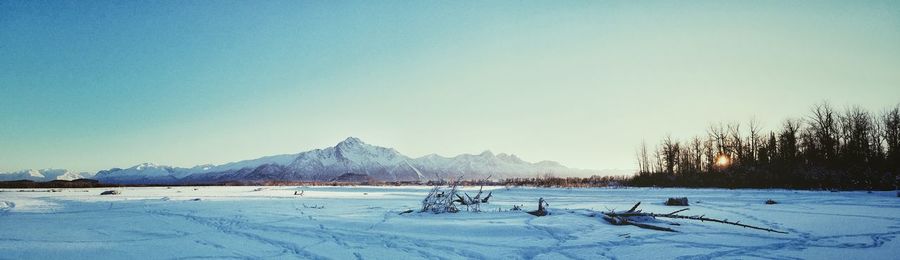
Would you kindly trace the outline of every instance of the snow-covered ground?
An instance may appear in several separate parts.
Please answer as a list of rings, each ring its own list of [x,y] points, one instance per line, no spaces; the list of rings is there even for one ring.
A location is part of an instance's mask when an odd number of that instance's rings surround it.
[[[734,258],[800,259],[898,259],[900,252],[900,201],[895,192],[828,192],[768,190],[664,189],[554,189],[494,187],[488,212],[435,215],[429,214],[397,214],[406,209],[417,209],[429,187],[261,187],[159,187],[149,188],[120,188],[122,195],[100,196],[101,189],[64,189],[60,192],[22,192],[12,189],[0,191],[0,259],[223,259],[227,258],[440,259],[477,258],[582,259]],[[640,200],[645,211],[667,213],[680,208],[663,206],[666,197],[687,196],[692,204],[686,214],[719,218],[786,231],[790,234],[778,234],[720,224],[678,220],[677,233],[648,230],[632,226],[613,226],[600,219],[570,212],[566,209],[625,210]],[[543,218],[508,210],[514,205],[523,205],[526,210],[533,210],[539,197],[547,199],[554,214]],[[764,205],[766,199],[779,201],[777,205]],[[303,196],[292,195],[302,189]]]

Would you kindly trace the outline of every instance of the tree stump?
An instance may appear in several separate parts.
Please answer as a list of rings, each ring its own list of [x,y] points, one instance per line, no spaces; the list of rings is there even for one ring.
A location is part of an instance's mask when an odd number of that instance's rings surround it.
[[[665,203],[665,205],[670,206],[689,206],[688,199],[685,197],[681,197],[679,198],[668,198],[668,199]]]

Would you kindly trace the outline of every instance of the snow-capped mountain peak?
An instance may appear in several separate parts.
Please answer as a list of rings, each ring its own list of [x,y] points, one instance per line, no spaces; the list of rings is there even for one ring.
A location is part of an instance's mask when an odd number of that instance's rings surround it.
[[[149,162],[147,162],[131,167],[137,170],[143,170],[149,168],[161,168],[157,164]]]
[[[353,174],[374,180],[389,181],[419,181],[438,178],[445,179],[463,175],[466,179],[477,179],[491,176],[496,179],[512,177],[532,176],[549,173],[564,175],[587,175],[582,171],[570,169],[555,162],[545,161],[534,163],[527,162],[512,154],[501,153],[495,154],[489,150],[476,155],[464,154],[452,157],[445,157],[435,154],[414,158],[407,157],[394,149],[368,144],[355,137],[348,137],[334,146],[292,154],[270,156],[219,165],[200,165],[190,168],[182,168],[145,163],[126,169],[115,168],[98,172],[97,178],[104,182],[115,183],[218,183],[232,181],[256,181],[267,180],[300,181],[306,180],[323,181],[341,180],[345,174]]]
[[[365,145],[366,144],[359,139],[360,138],[353,137],[349,137],[344,140],[340,142],[336,145],[337,147],[344,146],[344,147],[351,146]]]
[[[91,177],[93,174],[83,172],[79,173],[64,169],[42,169],[38,170],[34,169],[23,170],[14,172],[0,173],[0,181],[24,180],[39,181],[67,180],[71,180]]]

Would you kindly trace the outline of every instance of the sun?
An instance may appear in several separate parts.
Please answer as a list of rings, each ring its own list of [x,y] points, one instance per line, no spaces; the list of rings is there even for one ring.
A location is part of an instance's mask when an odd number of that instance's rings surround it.
[[[716,159],[715,164],[720,167],[727,167],[731,162],[730,157],[724,154],[720,154]]]

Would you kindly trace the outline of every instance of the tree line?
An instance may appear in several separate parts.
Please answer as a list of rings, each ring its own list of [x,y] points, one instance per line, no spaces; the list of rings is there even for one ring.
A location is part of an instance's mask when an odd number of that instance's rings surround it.
[[[667,136],[651,151],[643,141],[636,153],[638,172],[629,182],[631,186],[757,188],[842,189],[895,189],[900,175],[900,105],[875,114],[855,105],[839,111],[826,101],[813,106],[805,116],[784,120],[778,130],[764,131],[755,119],[744,125],[738,122],[711,124],[705,136],[697,136],[683,141]]]
[[[511,178],[503,179],[493,185],[515,186],[542,187],[557,187],[572,188],[595,187],[619,187],[627,185],[629,181],[627,176],[601,176],[579,177],[556,177],[551,174],[547,174],[542,176],[527,178]]]

